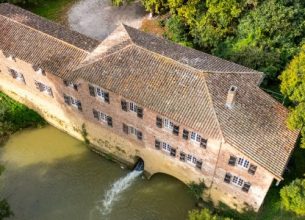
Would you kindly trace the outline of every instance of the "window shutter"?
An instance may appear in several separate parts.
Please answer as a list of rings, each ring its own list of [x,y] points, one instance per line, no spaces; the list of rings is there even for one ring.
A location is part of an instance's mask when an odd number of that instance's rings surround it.
[[[128,126],[127,125],[123,123],[123,132],[127,134],[128,134]]]
[[[36,90],[37,88],[40,92],[41,91],[41,87],[39,82],[35,81]]]
[[[70,97],[64,94],[64,100],[67,105],[70,105],[71,103]]]
[[[161,143],[159,140],[155,140],[155,147],[156,149],[160,149]]]
[[[242,191],[247,192],[248,192],[251,186],[251,184],[246,182],[246,184],[245,182],[242,188]]]
[[[226,173],[224,180],[224,182],[229,183],[231,182],[231,177],[233,176],[229,173]]]
[[[201,138],[200,144],[200,148],[201,147],[206,149],[207,145],[207,140],[203,138]]]
[[[80,101],[77,101],[77,104],[78,110],[82,111],[82,106]]]
[[[174,125],[173,128],[173,134],[177,135],[178,137],[179,133],[179,126]]]
[[[96,96],[95,92],[95,88],[91,85],[89,83],[89,92],[91,96],[95,97]]]
[[[140,140],[144,139],[143,138],[142,132],[140,131],[138,131],[137,134],[137,138]]]
[[[228,164],[232,166],[235,166],[237,158],[234,156],[230,156],[230,158]]]
[[[137,107],[137,115],[139,118],[143,118],[143,108],[139,107]]]
[[[99,120],[99,114],[97,110],[93,109],[92,112],[93,110],[93,115],[95,119]]]
[[[185,129],[183,129],[183,139],[188,140],[189,136],[189,131],[188,131]]]
[[[74,90],[78,91],[78,85],[77,84],[73,84],[73,86]]]
[[[258,167],[252,164],[250,164],[250,168],[248,169],[248,173],[252,175],[254,175],[256,171],[257,168]]]
[[[157,127],[162,128],[162,118],[161,118],[157,116],[156,119],[156,123]]]
[[[48,87],[47,89],[48,95],[53,97],[53,93],[51,88]]]
[[[110,103],[109,94],[110,93],[106,92],[104,94],[104,98],[105,102]]]
[[[108,116],[107,117],[107,123],[109,127],[112,127],[113,126],[112,117]]]
[[[68,81],[67,80],[63,80],[64,85],[67,86],[68,86]]]
[[[197,160],[196,165],[197,168],[201,169],[202,167],[202,161],[201,160]]]
[[[185,153],[184,152],[180,152],[180,159],[181,161],[185,161]]]
[[[125,100],[121,100],[121,106],[123,111],[127,111],[127,102]]]
[[[176,156],[176,149],[172,148],[171,149],[170,155],[174,157]]]

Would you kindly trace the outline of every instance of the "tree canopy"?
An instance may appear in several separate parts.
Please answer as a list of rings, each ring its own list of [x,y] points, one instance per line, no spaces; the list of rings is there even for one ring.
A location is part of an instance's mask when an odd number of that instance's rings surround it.
[[[294,212],[298,215],[305,215],[305,179],[296,179],[288,185],[282,188],[280,192],[282,204],[286,210]]]
[[[295,104],[291,107],[291,112],[288,121],[288,126],[292,129],[301,129],[302,138],[301,142],[301,146],[305,148],[305,131],[304,127],[305,121],[305,66],[305,45],[301,47],[300,53],[294,57],[290,63],[282,73],[280,77],[279,77],[282,82],[281,85],[281,91],[288,99]]]

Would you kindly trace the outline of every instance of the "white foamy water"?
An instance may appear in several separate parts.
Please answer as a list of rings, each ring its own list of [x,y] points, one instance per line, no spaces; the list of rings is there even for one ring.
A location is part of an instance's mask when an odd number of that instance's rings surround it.
[[[119,179],[113,184],[112,185],[110,189],[106,191],[105,195],[103,200],[98,202],[96,208],[105,216],[109,214],[115,201],[119,200],[120,196],[120,194],[128,188],[142,172],[143,171],[140,171],[134,170],[124,177],[123,177]]]

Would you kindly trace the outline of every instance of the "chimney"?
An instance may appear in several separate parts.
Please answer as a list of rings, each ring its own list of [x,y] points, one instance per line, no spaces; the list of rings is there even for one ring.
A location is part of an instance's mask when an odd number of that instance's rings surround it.
[[[236,99],[237,87],[232,85],[229,90],[228,92],[225,106],[230,109],[232,109],[234,105],[235,99]]]

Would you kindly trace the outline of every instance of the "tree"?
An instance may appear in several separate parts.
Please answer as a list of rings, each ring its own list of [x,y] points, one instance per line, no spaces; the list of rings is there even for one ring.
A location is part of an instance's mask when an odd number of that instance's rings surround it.
[[[146,10],[152,13],[153,15],[162,13],[163,12],[167,10],[167,4],[166,0],[142,0],[142,3]]]
[[[297,214],[298,215],[305,215],[305,179],[296,179],[287,186],[283,187],[280,192],[281,200],[283,206],[286,210],[291,211]]]
[[[299,53],[294,57],[290,63],[282,73],[280,77],[281,83],[280,87],[281,91],[288,99],[292,101],[295,105],[291,107],[291,111],[290,115],[288,119],[288,127],[291,129],[301,129],[302,138],[301,141],[301,147],[305,148],[305,127],[304,129],[305,121],[305,63],[305,45],[303,45]]]
[[[200,211],[198,210],[194,210],[190,211],[188,216],[188,220],[232,220],[232,219],[225,217],[219,216],[216,214],[213,215],[211,211],[205,208]]]
[[[214,53],[225,58],[249,67],[265,72],[269,78],[275,78],[297,51],[300,43],[305,35],[305,7],[297,1],[281,0],[268,0],[259,5],[256,9],[249,12],[246,16],[242,17],[237,28],[236,37],[232,37],[225,40],[224,43],[220,44]]]
[[[6,3],[4,2],[15,4],[21,4],[19,5],[24,4],[22,5],[31,4],[38,4],[44,1],[45,0],[0,0],[0,3]]]

